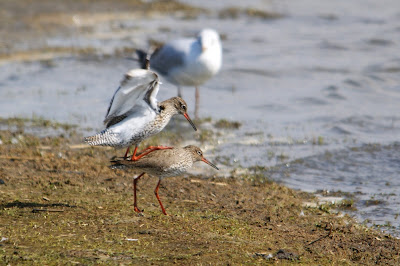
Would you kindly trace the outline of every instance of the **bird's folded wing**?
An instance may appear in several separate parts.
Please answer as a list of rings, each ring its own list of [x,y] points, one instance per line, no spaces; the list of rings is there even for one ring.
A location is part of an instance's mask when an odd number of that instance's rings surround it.
[[[109,167],[114,168],[124,169],[127,168],[134,168],[142,170],[146,172],[152,170],[159,169],[159,170],[168,168],[174,163],[170,161],[174,158],[169,150],[163,150],[161,151],[155,151],[151,153],[150,152],[151,156],[146,155],[139,160],[135,161],[127,160],[120,160],[110,161],[114,164]]]
[[[143,106],[143,108],[148,108],[149,105],[156,113],[158,110],[156,97],[159,89],[159,80],[157,75],[153,71],[142,69],[133,69],[126,73],[119,87],[114,94],[109,105],[107,113],[103,123],[110,127],[111,122],[119,117],[125,117],[129,111],[133,109],[133,107]]]

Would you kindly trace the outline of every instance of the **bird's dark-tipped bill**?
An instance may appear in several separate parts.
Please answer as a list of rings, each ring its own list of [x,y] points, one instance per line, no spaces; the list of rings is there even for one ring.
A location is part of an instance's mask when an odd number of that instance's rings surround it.
[[[206,159],[203,157],[202,160],[204,162],[211,166],[217,170],[219,170],[219,168],[214,165],[214,164],[210,162]]]
[[[184,115],[184,116],[188,121],[191,125],[196,132],[197,130],[197,129],[193,122],[192,121],[187,113],[182,114]]]

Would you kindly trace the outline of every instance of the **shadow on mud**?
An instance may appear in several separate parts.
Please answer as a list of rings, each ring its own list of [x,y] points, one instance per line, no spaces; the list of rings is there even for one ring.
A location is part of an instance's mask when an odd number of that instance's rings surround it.
[[[37,208],[56,207],[62,207],[74,208],[78,207],[75,205],[71,205],[64,203],[49,203],[45,204],[33,202],[25,202],[15,201],[10,203],[2,204],[0,205],[0,209],[13,208],[13,207],[22,208]]]

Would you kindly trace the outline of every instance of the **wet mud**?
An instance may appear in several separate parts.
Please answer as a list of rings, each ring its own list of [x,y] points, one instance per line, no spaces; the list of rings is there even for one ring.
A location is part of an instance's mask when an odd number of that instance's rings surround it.
[[[137,174],[133,171],[112,170],[108,167],[110,158],[121,155],[122,150],[83,146],[78,140],[82,136],[40,138],[21,132],[0,131],[0,162],[0,219],[2,225],[0,229],[0,256],[5,264],[48,264],[71,263],[86,264],[99,263],[194,264],[223,264],[229,261],[239,264],[276,262],[314,264],[334,264],[339,263],[352,264],[399,263],[400,241],[392,237],[360,224],[327,205],[315,205],[316,198],[310,194],[296,191],[270,181],[267,176],[235,173],[229,178],[218,178],[210,171],[204,171],[200,174],[164,179],[159,193],[170,216],[163,215],[153,192],[158,178],[146,176],[140,180],[138,187],[138,204],[144,213],[138,214],[133,211],[132,179]]]

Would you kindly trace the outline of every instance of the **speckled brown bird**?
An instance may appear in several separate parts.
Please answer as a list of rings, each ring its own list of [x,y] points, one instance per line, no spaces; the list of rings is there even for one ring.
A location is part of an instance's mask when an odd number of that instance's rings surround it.
[[[144,151],[141,155],[136,156],[138,145],[145,139],[158,133],[163,130],[173,116],[180,114],[184,116],[192,126],[194,130],[197,130],[187,113],[187,104],[181,97],[174,97],[159,103],[156,98],[159,88],[159,79],[156,73],[149,70],[141,69],[133,69],[126,73],[122,81],[120,86],[115,93],[110,103],[104,123],[107,128],[95,135],[87,137],[83,140],[90,145],[110,146],[117,148],[127,148],[124,158],[127,158],[130,146],[134,144],[135,148],[131,160],[137,160],[143,156],[155,150],[171,148],[160,146],[151,146]]]
[[[112,161],[111,169],[124,169],[131,168],[143,171],[144,172],[133,180],[134,200],[134,208],[135,212],[141,212],[137,206],[136,188],[138,180],[146,173],[150,175],[159,177],[158,183],[154,191],[162,210],[163,214],[167,215],[158,194],[159,187],[162,179],[166,177],[178,176],[186,172],[190,168],[191,168],[194,162],[202,161],[219,170],[216,166],[203,157],[203,153],[200,148],[191,145],[181,148],[176,148],[161,150],[157,150],[144,156],[139,161],[125,160]]]

